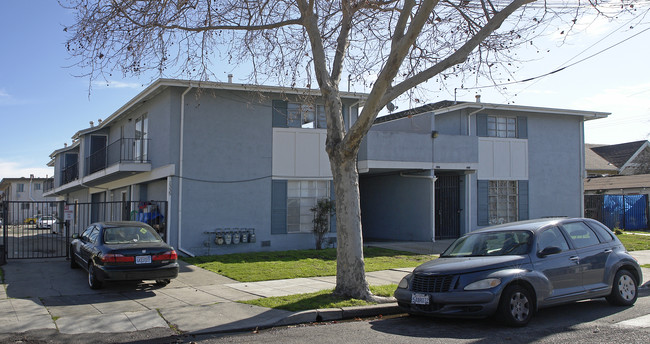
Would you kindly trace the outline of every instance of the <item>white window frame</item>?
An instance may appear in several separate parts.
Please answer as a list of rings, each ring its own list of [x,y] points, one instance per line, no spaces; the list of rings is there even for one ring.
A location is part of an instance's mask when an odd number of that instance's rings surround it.
[[[518,181],[514,180],[490,180],[488,183],[488,217],[489,225],[494,225],[518,221],[518,201],[519,193],[518,186]]]
[[[330,180],[287,180],[287,233],[313,233],[313,222],[314,215],[311,210],[316,204],[319,199],[330,198]]]
[[[487,116],[487,137],[513,138],[517,138],[517,117],[501,116]]]

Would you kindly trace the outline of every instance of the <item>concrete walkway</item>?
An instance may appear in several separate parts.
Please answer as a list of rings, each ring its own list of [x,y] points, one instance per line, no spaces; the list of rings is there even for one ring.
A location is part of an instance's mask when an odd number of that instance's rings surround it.
[[[0,333],[17,333],[39,329],[53,329],[65,334],[129,332],[155,328],[173,328],[185,333],[227,332],[301,323],[397,313],[399,309],[395,303],[366,307],[354,307],[342,309],[313,310],[296,313],[241,304],[235,301],[312,292],[335,288],[335,276],[247,283],[240,283],[194,266],[183,263],[179,277],[163,288],[150,284],[140,284],[124,283],[110,284],[98,291],[89,289],[86,283],[86,273],[81,269],[71,270],[66,259],[50,259],[45,260],[13,260],[2,267],[5,274],[5,284],[0,286]],[[372,285],[396,284],[412,269],[396,269],[367,273],[367,280]],[[426,253],[436,253],[442,250],[429,244],[416,248],[411,242],[409,250]],[[641,264],[650,264],[650,251],[632,252]],[[384,243],[375,245],[403,249],[406,243]],[[650,269],[644,269],[644,284],[650,279]]]

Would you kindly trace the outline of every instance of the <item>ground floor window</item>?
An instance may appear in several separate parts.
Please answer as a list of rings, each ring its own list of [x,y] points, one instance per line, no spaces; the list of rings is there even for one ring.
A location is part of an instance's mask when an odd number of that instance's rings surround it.
[[[315,206],[318,200],[324,198],[329,198],[329,181],[303,180],[297,181],[287,181],[287,232],[292,233],[306,232],[308,233],[313,231],[313,226],[312,222],[314,215],[310,208]]]
[[[488,212],[489,224],[492,225],[518,221],[518,181],[502,180],[497,181],[489,181],[488,188]]]

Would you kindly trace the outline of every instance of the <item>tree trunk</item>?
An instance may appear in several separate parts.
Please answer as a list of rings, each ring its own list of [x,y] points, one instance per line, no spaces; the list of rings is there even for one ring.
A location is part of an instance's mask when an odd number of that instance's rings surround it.
[[[337,277],[335,293],[363,300],[369,300],[373,298],[365,277],[365,265],[363,255],[363,244],[361,222],[359,180],[356,162],[356,157],[342,157],[338,154],[330,157],[332,168],[336,198],[337,234]]]

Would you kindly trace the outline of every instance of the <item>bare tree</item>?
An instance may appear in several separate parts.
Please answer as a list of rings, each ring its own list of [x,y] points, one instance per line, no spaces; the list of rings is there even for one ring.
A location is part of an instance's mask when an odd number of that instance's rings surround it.
[[[365,279],[357,164],[357,154],[360,144],[381,109],[399,96],[431,80],[442,84],[448,76],[492,76],[515,60],[513,52],[518,45],[531,43],[533,38],[558,27],[567,32],[573,28],[577,18],[587,10],[603,16],[614,9],[618,12],[634,10],[634,1],[559,0],[321,0],[60,0],[77,15],[75,23],[66,29],[71,34],[66,46],[90,79],[109,78],[113,71],[135,76],[153,69],[163,75],[204,80],[214,79],[221,62],[251,64],[250,82],[259,83],[271,82],[285,86],[319,88],[323,96],[327,121],[326,149],[329,156],[336,194],[337,234],[337,293],[368,300],[373,299]],[[357,120],[348,131],[344,126],[340,88],[343,74],[351,75],[356,80],[365,75],[377,75]]]

